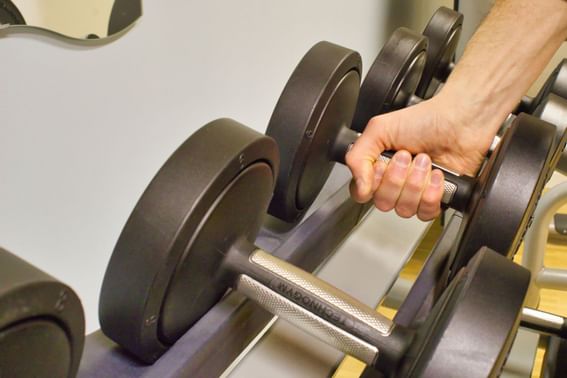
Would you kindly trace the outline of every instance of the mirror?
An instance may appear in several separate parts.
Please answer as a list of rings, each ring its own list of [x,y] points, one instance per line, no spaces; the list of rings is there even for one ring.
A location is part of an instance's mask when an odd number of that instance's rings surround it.
[[[6,28],[11,29],[23,28],[42,29],[75,39],[100,39],[112,36],[124,30],[133,24],[142,14],[141,0],[11,0],[0,0],[0,29]]]

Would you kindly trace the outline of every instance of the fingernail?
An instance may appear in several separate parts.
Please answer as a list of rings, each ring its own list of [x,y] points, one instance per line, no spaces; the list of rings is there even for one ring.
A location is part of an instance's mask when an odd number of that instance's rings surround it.
[[[426,170],[430,165],[430,160],[428,156],[428,155],[423,154],[419,154],[416,158],[414,162],[414,167],[419,169],[422,170]]]
[[[443,178],[443,175],[438,171],[433,171],[431,175],[430,183],[435,186],[440,186],[442,182]]]
[[[399,153],[395,155],[394,160],[397,166],[401,168],[407,168],[409,165],[411,161],[411,157],[409,153]]]

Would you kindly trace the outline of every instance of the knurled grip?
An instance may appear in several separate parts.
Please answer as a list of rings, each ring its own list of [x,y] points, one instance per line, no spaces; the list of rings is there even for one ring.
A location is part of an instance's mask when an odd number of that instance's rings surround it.
[[[347,320],[352,317],[382,336],[388,336],[391,332],[393,325],[392,321],[364,304],[313,275],[302,270],[261,250],[257,249],[250,256],[251,262],[273,274],[270,284],[270,288],[283,295],[290,300],[310,309],[336,326],[350,331],[349,327],[357,327]],[[302,289],[301,293],[293,287]]]
[[[378,355],[378,349],[374,346],[348,333],[300,306],[296,304],[257,281],[245,275],[240,275],[237,280],[236,285],[237,291],[245,295],[273,314],[277,315],[324,342],[329,345],[345,353],[353,356],[369,365],[373,365]]]

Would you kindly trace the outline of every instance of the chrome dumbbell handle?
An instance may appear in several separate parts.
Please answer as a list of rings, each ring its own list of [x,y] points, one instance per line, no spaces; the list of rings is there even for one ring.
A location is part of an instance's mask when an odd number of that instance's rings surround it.
[[[235,289],[253,300],[272,313],[288,321],[330,345],[367,363],[373,365],[381,353],[380,340],[388,339],[394,327],[392,321],[345,293],[297,267],[258,249],[250,254],[249,261],[253,266],[237,277]]]

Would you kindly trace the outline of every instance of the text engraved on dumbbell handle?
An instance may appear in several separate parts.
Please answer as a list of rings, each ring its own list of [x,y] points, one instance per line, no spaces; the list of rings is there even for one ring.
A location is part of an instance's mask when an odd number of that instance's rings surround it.
[[[265,286],[259,282],[245,275],[240,275],[236,283],[237,290],[259,304],[268,311],[282,318],[324,342],[338,349],[347,354],[354,356],[367,364],[372,365],[376,361],[378,354],[378,348],[345,331],[325,320]]]
[[[318,313],[322,317],[342,328],[347,329],[355,325],[350,324],[347,318],[353,318],[367,326],[382,336],[388,336],[391,332],[393,324],[390,320],[354,298],[313,275],[298,268],[261,250],[257,249],[250,255],[250,261],[255,264],[272,273],[274,277],[270,283],[270,288],[291,300]],[[299,287],[302,290],[294,290]]]

